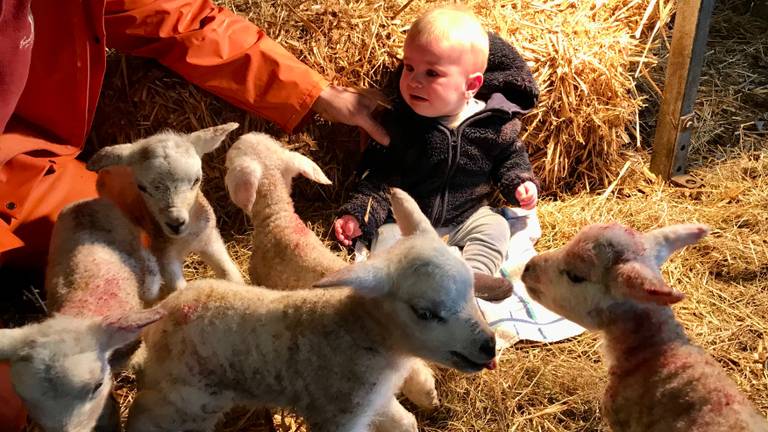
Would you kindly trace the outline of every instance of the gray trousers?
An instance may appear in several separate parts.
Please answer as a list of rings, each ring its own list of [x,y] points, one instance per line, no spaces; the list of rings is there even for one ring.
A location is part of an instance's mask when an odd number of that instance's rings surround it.
[[[465,222],[457,226],[449,227],[440,227],[436,229],[441,238],[447,236],[447,245],[461,248],[463,258],[474,271],[495,276],[506,256],[510,239],[510,228],[507,220],[488,206],[484,206],[471,215]],[[371,245],[371,254],[375,254],[389,248],[401,237],[399,229],[395,223],[388,223],[379,227]]]

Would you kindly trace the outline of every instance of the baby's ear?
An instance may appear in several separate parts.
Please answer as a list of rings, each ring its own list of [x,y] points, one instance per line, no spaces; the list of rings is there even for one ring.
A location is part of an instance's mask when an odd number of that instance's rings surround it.
[[[479,90],[481,88],[484,81],[484,77],[482,73],[478,72],[471,75],[467,78],[466,87],[468,98],[474,97],[474,96]]]

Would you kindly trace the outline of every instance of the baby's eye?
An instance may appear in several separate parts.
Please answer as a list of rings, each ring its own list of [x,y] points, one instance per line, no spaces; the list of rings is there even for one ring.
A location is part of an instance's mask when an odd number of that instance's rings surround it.
[[[405,64],[404,66],[404,70],[408,72],[413,72],[414,68],[413,66],[409,64]]]
[[[439,77],[440,75],[437,71],[430,69],[428,71],[427,69],[426,75],[429,77]]]

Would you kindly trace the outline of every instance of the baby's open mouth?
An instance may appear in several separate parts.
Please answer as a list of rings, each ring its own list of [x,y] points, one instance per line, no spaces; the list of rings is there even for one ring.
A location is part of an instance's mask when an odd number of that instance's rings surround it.
[[[412,99],[419,102],[427,102],[428,100],[427,98],[417,95],[412,94],[411,96],[411,100]]]

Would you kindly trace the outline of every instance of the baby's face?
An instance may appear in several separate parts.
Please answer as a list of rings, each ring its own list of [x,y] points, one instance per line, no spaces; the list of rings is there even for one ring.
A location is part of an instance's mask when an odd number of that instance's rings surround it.
[[[453,47],[438,43],[427,43],[419,41],[407,41],[404,50],[404,68],[400,81],[400,91],[407,104],[417,113],[426,117],[436,117],[456,115],[461,112],[466,103],[474,94],[479,86],[471,79],[473,62],[469,50],[457,47]]]

